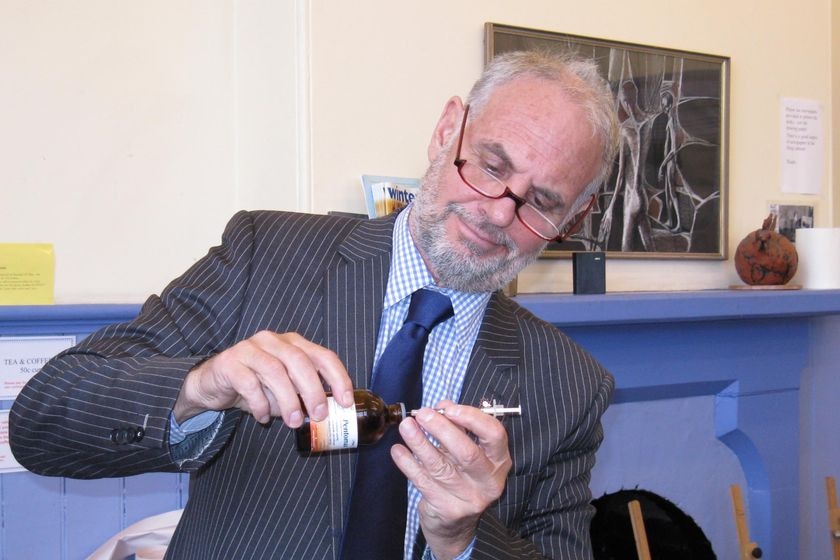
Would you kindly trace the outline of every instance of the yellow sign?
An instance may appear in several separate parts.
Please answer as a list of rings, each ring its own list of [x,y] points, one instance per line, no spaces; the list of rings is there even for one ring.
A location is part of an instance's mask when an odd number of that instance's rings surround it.
[[[17,305],[50,304],[54,303],[54,254],[52,244],[8,244],[0,243],[0,305]]]

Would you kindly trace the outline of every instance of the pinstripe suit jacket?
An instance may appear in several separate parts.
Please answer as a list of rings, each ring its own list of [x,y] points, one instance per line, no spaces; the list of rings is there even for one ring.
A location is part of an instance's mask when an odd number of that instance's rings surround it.
[[[169,559],[315,559],[338,557],[356,456],[354,452],[340,452],[301,457],[295,450],[292,432],[278,420],[265,427],[239,411],[227,411],[210,434],[209,445],[196,459],[178,462],[168,446],[168,418],[186,373],[198,362],[263,329],[279,332],[294,331],[335,351],[345,363],[356,387],[368,386],[390,262],[393,219],[364,220],[274,212],[240,212],[228,224],[222,242],[161,293],[148,299],[136,321],[104,328],[46,365],[23,390],[11,410],[11,443],[16,459],[35,473],[80,478],[115,477],[154,471],[191,470],[190,496],[182,521],[170,545]],[[602,436],[600,418],[612,394],[613,380],[591,357],[553,327],[541,321],[498,292],[491,297],[468,367],[460,401],[476,405],[484,396],[523,406],[523,416],[505,419],[514,464],[503,495],[481,518],[474,559],[546,557],[576,559],[589,557],[589,472]],[[114,444],[111,431],[122,426],[146,426],[142,440]]]

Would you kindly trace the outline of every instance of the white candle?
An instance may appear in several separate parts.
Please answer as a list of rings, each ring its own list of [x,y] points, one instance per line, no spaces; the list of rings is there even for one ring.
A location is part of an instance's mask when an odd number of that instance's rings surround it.
[[[798,270],[795,282],[800,284],[806,289],[840,289],[840,228],[804,228],[796,230],[795,244],[799,260]]]

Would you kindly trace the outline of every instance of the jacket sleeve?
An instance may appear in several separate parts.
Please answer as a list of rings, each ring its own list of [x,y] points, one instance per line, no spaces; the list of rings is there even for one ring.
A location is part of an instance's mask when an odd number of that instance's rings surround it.
[[[169,417],[186,374],[199,362],[231,345],[237,335],[238,321],[247,288],[254,236],[251,215],[240,211],[228,224],[221,243],[157,296],[149,297],[136,320],[103,328],[47,363],[24,387],[10,411],[10,444],[16,459],[26,468],[38,474],[79,478],[118,477],[153,471],[196,470],[219,450],[234,428],[240,414],[228,411],[214,427],[213,440],[195,460],[180,463],[173,460],[168,441]]]

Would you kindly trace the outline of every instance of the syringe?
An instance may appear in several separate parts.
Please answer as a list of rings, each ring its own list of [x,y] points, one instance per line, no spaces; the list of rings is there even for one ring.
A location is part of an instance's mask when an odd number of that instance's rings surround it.
[[[499,404],[494,401],[491,403],[483,402],[481,407],[478,407],[480,411],[498,418],[508,415],[513,416],[521,416],[521,406],[509,407]],[[410,416],[415,416],[420,410],[414,410],[410,411]],[[436,409],[436,411],[442,414],[445,414],[445,409]]]

